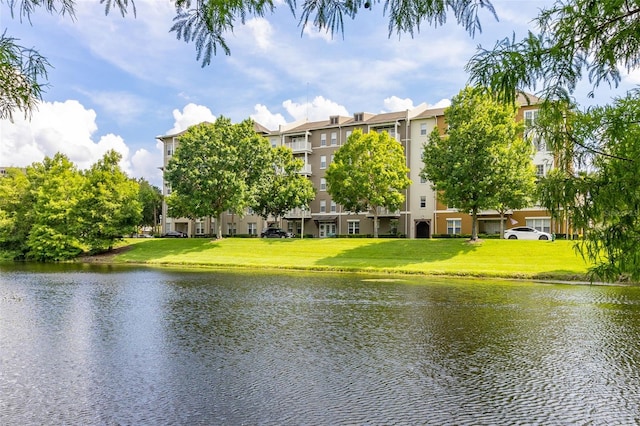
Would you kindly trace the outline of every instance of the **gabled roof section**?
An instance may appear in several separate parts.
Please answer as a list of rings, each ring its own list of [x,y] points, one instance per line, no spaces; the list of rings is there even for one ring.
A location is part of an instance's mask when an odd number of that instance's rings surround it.
[[[525,106],[529,106],[541,104],[542,102],[540,98],[532,94],[526,93],[518,93],[515,101],[517,106],[521,107]]]
[[[366,124],[369,125],[392,123],[399,120],[405,120],[407,117],[407,111],[401,111],[399,112],[394,112],[377,114],[366,120]]]
[[[432,109],[427,109],[422,112],[414,117],[412,118],[415,119],[420,119],[433,118],[439,116],[443,116],[444,114],[444,110],[447,108],[434,108]]]

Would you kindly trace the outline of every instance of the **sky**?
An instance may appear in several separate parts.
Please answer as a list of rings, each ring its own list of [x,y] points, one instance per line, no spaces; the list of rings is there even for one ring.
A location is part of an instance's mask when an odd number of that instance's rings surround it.
[[[0,29],[23,46],[36,48],[52,65],[42,102],[28,120],[18,113],[12,121],[0,120],[0,166],[24,167],[59,152],[64,153],[81,169],[86,169],[111,148],[122,154],[121,168],[131,177],[142,177],[161,188],[162,147],[155,137],[179,132],[191,125],[225,116],[237,122],[250,117],[270,129],[299,120],[325,120],[331,115],[351,115],[356,112],[380,113],[409,109],[425,103],[433,107],[445,106],[469,81],[463,68],[479,46],[490,48],[500,39],[514,35],[520,40],[528,30],[536,31],[532,22],[540,8],[552,4],[551,0],[492,0],[499,20],[487,11],[481,12],[482,32],[472,37],[451,18],[446,24],[433,28],[424,22],[416,35],[388,33],[388,19],[381,3],[360,12],[354,20],[345,21],[344,36],[327,34],[311,27],[301,28],[288,7],[277,0],[275,12],[261,17],[248,16],[244,25],[238,22],[226,39],[232,53],[227,57],[220,49],[208,66],[202,67],[196,56],[195,44],[178,40],[170,30],[175,9],[171,0],[135,0],[136,16],[130,13],[123,18],[116,10],[105,16],[100,0],[77,0],[75,18],[48,13],[43,9],[36,10],[29,20],[12,17],[6,1],[0,0]],[[600,88],[593,99],[587,98],[588,84],[580,85],[574,96],[581,105],[605,102],[640,83],[640,72],[623,76],[623,83],[616,89]]]

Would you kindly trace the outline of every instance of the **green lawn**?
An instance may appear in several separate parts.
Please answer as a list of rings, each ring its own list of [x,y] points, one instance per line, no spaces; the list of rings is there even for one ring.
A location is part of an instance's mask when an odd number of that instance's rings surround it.
[[[461,239],[412,240],[396,239],[256,239],[231,238],[220,241],[212,241],[205,239],[163,239],[127,240],[131,249],[115,256],[114,262],[222,267],[271,268],[423,274],[436,274],[470,276],[531,278],[540,279],[584,280],[588,266],[574,250],[572,242],[564,241],[545,242],[541,241],[487,240],[474,244]]]

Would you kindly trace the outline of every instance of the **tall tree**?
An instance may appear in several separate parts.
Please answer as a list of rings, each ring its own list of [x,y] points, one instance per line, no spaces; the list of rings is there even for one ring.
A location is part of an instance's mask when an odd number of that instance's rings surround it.
[[[138,199],[138,184],[127,176],[121,169],[118,164],[122,156],[114,150],[109,151],[85,173],[85,179],[81,197],[77,205],[78,224],[81,237],[91,250],[95,252],[111,249],[114,243],[124,235],[132,232],[140,221],[142,207]]]
[[[271,216],[279,218],[292,209],[306,207],[315,198],[315,190],[310,180],[299,173],[304,163],[299,159],[294,158],[291,149],[282,146],[272,149],[271,167],[267,168],[264,176],[257,188],[255,202],[253,209],[265,219]]]
[[[299,12],[299,24],[303,29],[310,24],[334,34],[343,32],[344,18],[354,18],[361,9],[380,10],[389,15],[389,36],[394,32],[413,34],[418,31],[422,22],[435,26],[444,24],[451,16],[472,35],[481,30],[479,12],[484,9],[495,16],[495,12],[489,0],[347,0],[328,0],[320,2],[316,0],[285,0],[294,17]],[[243,25],[251,16],[261,17],[273,11],[278,3],[271,0],[170,0],[176,5],[176,15],[171,30],[179,39],[196,44],[197,60],[201,60],[202,66],[209,65],[212,57],[220,49],[229,56],[230,50],[224,38],[231,33],[238,21]],[[41,93],[45,86],[46,71],[50,64],[37,51],[25,48],[15,43],[14,39],[4,33],[0,37],[0,118],[7,118],[17,111],[29,114],[41,98]],[[75,18],[75,2],[71,0],[0,0],[0,3],[7,3],[13,15],[30,22],[30,16],[38,9],[43,8],[50,13],[57,13]],[[109,14],[114,9],[124,17],[130,12],[136,15],[134,0],[99,0],[104,6],[105,14]]]
[[[217,218],[217,237],[221,239],[222,233],[221,213],[228,210],[238,213],[255,204],[255,188],[271,165],[270,151],[271,147],[268,141],[255,132],[252,120],[248,119],[238,124],[232,124],[228,118],[220,117],[213,123],[203,123],[190,127],[179,139],[179,144],[165,171],[165,179],[171,185],[172,194],[166,199],[171,217],[187,217],[192,219],[210,217]]]
[[[29,189],[30,187],[28,178],[23,170],[16,168],[7,168],[5,177],[0,177],[0,251],[4,252],[3,257],[17,260],[25,258],[28,251],[27,240],[33,219],[31,214],[33,201]]]
[[[46,157],[42,163],[35,163],[26,170],[30,183],[30,189],[33,202],[31,207],[33,220],[27,241],[29,249],[28,257],[41,261],[56,261],[74,257],[82,251],[82,247],[77,231],[77,206],[84,183],[84,178],[74,165],[65,155],[58,153],[52,158]]]
[[[452,99],[452,105],[445,110],[445,118],[448,128],[445,135],[441,135],[437,128],[430,134],[428,142],[424,147],[422,158],[425,165],[420,175],[431,181],[443,200],[451,206],[470,213],[472,217],[472,241],[476,241],[478,237],[477,217],[480,210],[497,208],[500,204],[499,200],[516,204],[515,200],[508,200],[499,189],[503,183],[511,186],[511,190],[517,190],[519,184],[525,184],[527,180],[521,181],[511,173],[530,172],[509,164],[504,157],[510,151],[518,154],[518,165],[527,165],[522,156],[526,149],[517,150],[519,137],[522,127],[515,120],[515,106],[496,102],[484,88],[467,87]]]
[[[162,194],[160,188],[150,184],[146,179],[142,178],[137,180],[139,187],[139,192],[138,199],[142,207],[141,221],[138,225],[141,227],[146,226],[152,227],[154,231],[159,221],[159,217],[162,206]]]
[[[531,206],[536,194],[536,172],[532,161],[533,149],[532,141],[529,139],[517,138],[505,144],[497,144],[496,149],[495,166],[494,170],[497,182],[495,198],[495,208],[500,215],[500,238],[504,238],[504,222],[505,214],[510,210],[516,210]],[[520,133],[519,125],[515,131]]]
[[[405,200],[403,191],[412,183],[407,175],[409,170],[405,163],[406,159],[403,148],[400,143],[390,136],[387,132],[363,134],[360,129],[356,129],[349,137],[346,143],[335,152],[335,156],[326,173],[327,189],[334,201],[344,206],[347,210],[355,212],[362,211],[370,211],[374,218],[374,237],[378,238],[378,208],[385,207],[391,210],[397,210]]]

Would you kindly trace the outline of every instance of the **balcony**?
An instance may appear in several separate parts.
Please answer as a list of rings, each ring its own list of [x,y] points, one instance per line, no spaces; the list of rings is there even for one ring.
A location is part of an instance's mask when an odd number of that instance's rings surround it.
[[[377,210],[378,216],[378,218],[382,218],[386,217],[393,218],[399,218],[400,216],[400,211],[398,210],[392,211],[386,208],[380,207],[379,206]],[[373,218],[373,214],[369,211],[366,217]]]
[[[300,208],[295,208],[286,213],[284,216],[285,219],[291,220],[310,219],[311,217],[311,212],[307,209],[304,210]]]
[[[310,176],[312,173],[312,168],[310,164],[305,164],[299,171],[298,173],[305,176]]]
[[[312,147],[311,142],[303,139],[297,139],[299,140],[294,140],[285,143],[285,147],[286,146],[292,150],[294,154],[303,153],[312,153]]]

